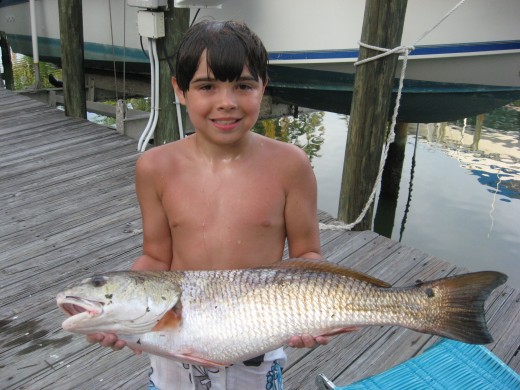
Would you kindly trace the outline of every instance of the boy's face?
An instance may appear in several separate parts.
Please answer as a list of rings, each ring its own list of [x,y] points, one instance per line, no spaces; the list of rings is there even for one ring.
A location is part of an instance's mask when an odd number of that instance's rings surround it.
[[[231,82],[217,80],[207,65],[206,53],[203,52],[199,66],[190,82],[188,90],[184,93],[179,89],[175,79],[171,80],[181,103],[185,105],[191,121],[195,128],[197,133],[214,143],[223,145],[235,143],[248,133],[258,119],[262,97],[266,86],[260,78],[257,82],[252,76],[246,65],[239,79]]]

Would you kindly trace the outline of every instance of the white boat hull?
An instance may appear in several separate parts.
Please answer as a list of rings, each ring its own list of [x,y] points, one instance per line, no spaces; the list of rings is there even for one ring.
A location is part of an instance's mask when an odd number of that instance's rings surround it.
[[[407,69],[407,78],[417,80],[502,86],[520,86],[520,24],[517,19],[520,14],[520,2],[516,0],[501,0],[493,2],[486,0],[473,0],[465,3],[434,30],[416,45],[416,50],[412,51]],[[221,9],[202,9],[197,18],[236,19],[245,21],[263,40],[270,54],[270,64],[318,69],[353,74],[363,20],[364,2],[353,0],[322,0],[318,2],[298,0],[265,0],[259,1],[227,0]],[[114,60],[132,65],[143,65],[138,68],[146,72],[148,60],[142,51],[137,28],[137,8],[127,6],[125,0],[91,0],[83,2],[85,58],[89,63],[112,68],[111,64]],[[454,1],[440,0],[426,4],[421,0],[409,0],[402,40],[403,45],[414,45],[416,40],[439,21],[453,6]],[[19,2],[13,5],[0,6],[0,31],[7,32],[13,51],[31,55],[29,2]],[[60,60],[59,43],[58,0],[36,1],[36,23],[41,57],[48,60]],[[148,43],[142,42],[146,51]]]
[[[430,122],[451,120],[486,112],[520,98],[520,24],[517,20],[520,13],[520,0],[474,0],[466,2],[443,22],[417,43],[418,38],[435,26],[454,5],[455,1],[441,0],[426,2],[419,0],[409,0],[402,40],[403,45],[415,47],[410,54],[406,70],[406,83],[400,110],[400,120],[412,122]],[[271,65],[269,91],[273,97],[283,102],[317,109],[345,113],[349,112],[353,81],[364,15],[364,2],[355,0],[323,0],[316,2],[305,0],[225,0],[222,9],[201,9],[196,20],[207,18],[219,20],[236,19],[245,21],[262,39],[268,51]],[[83,4],[84,54],[86,67],[114,70],[114,66],[129,73],[149,73],[148,48],[147,39],[140,40],[137,27],[137,8],[127,6],[125,0],[84,0]],[[5,0],[0,3],[0,31],[5,31],[14,52],[31,56],[32,52],[29,1]],[[40,60],[60,64],[58,0],[35,1]],[[197,10],[191,11],[192,21]],[[396,74],[400,74],[400,61]]]
[[[520,1],[516,0],[472,0],[465,3],[422,40],[416,44],[417,39],[434,26],[455,5],[455,1],[439,0],[435,1],[409,0],[407,8],[402,40],[403,45],[417,47],[411,53],[406,72],[407,79],[443,82],[504,86],[520,86],[520,24],[517,19],[520,14]],[[353,0],[323,0],[319,2],[297,0],[271,1],[257,1],[227,0],[221,10],[201,10],[199,18],[232,19],[244,20],[261,37],[270,53],[270,64],[301,67],[346,73],[355,73],[354,66],[357,56],[364,14],[364,2]]]

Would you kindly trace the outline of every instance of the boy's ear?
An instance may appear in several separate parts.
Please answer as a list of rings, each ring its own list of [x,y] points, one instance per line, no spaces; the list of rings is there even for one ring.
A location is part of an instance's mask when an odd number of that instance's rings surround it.
[[[178,85],[177,81],[175,77],[172,77],[171,81],[173,89],[178,98],[179,102],[184,105],[186,104],[185,99],[184,93],[183,92]]]

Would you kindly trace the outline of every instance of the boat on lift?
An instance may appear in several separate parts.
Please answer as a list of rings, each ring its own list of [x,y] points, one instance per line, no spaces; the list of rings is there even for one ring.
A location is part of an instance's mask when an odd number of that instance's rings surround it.
[[[516,0],[502,0],[490,4],[488,0],[474,0],[463,4],[444,21],[417,43],[418,38],[435,26],[454,5],[454,1],[442,0],[425,4],[422,0],[409,0],[401,44],[413,47],[408,59],[405,82],[398,120],[409,122],[434,122],[451,120],[486,112],[520,98],[520,24],[516,21],[520,11],[520,2]],[[364,2],[328,0],[317,2],[306,0],[261,1],[243,0],[220,0],[221,8],[191,9],[191,19],[236,19],[245,21],[262,39],[269,53],[270,64],[268,92],[277,100],[306,107],[344,113],[349,112],[364,11]],[[128,6],[126,0],[91,0],[83,2],[85,66],[90,69],[117,69],[137,74],[150,72],[146,43],[140,39],[136,23],[138,8]],[[6,31],[13,52],[28,55],[32,54],[29,0],[0,0],[0,31]],[[58,10],[58,0],[35,1],[36,29],[41,60],[60,64],[60,53]],[[177,6],[194,6],[216,2],[212,0],[174,0]]]

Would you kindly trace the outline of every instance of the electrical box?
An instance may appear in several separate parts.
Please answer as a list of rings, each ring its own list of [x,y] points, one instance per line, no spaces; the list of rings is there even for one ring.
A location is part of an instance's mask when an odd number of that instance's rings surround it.
[[[181,8],[222,8],[222,4],[226,1],[224,0],[174,0],[174,7]]]
[[[153,38],[160,38],[165,36],[165,30],[164,13],[162,12],[140,10],[137,14],[138,30],[139,34],[144,37]]]
[[[167,0],[127,0],[127,5],[132,6],[143,8],[152,9],[156,9],[160,7],[166,7],[167,5]]]

